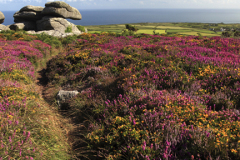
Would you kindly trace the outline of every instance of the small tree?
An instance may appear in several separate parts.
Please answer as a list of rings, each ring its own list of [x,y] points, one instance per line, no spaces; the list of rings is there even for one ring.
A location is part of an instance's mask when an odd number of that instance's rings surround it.
[[[137,26],[131,26],[133,25],[126,24],[125,27],[126,25],[126,29],[128,29],[130,31],[134,31],[134,32],[138,30],[139,29],[135,27]]]

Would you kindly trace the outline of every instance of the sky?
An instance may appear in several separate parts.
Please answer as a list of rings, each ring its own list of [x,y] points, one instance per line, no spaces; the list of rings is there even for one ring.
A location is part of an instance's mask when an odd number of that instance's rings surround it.
[[[229,9],[233,8],[236,9],[240,9],[240,0],[62,0],[64,1],[70,5],[80,10],[103,9],[137,9],[166,8],[166,9],[173,8],[171,9],[177,8],[202,9]],[[45,3],[49,1],[54,1],[52,0],[0,0],[0,11],[17,11],[21,9],[23,7],[27,5],[41,6],[44,7]]]

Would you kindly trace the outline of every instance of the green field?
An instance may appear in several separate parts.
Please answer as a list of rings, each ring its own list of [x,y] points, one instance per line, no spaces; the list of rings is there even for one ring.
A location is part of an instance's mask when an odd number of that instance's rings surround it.
[[[165,30],[159,30],[145,29],[141,29],[136,32],[138,33],[142,33],[149,34],[153,34],[153,31],[155,31],[155,33],[161,34],[165,34],[166,33]]]
[[[220,28],[224,27],[227,28],[240,28],[240,24],[225,24],[221,23],[217,24],[201,23],[138,23],[130,25],[136,26],[139,30],[135,33],[140,34],[144,33],[147,34],[153,34],[153,30],[155,33],[162,34],[170,34],[189,35],[200,35],[210,37],[217,36],[221,36],[222,32],[221,33]],[[118,24],[116,25],[104,25],[90,26],[86,26],[90,34],[91,33],[112,32],[118,33],[122,33],[125,28],[125,24]],[[209,30],[211,29],[215,29],[215,31]]]

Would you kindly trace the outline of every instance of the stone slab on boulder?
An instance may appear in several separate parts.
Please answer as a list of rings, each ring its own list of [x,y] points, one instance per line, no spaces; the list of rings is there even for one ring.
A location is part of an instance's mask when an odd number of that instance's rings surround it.
[[[45,8],[43,9],[42,14],[50,16],[54,16],[66,18],[67,19],[80,20],[82,19],[82,15],[80,13],[76,8],[72,7],[66,3],[61,1],[56,1],[52,2],[49,2],[45,4]]]
[[[11,29],[7,26],[0,24],[0,31],[4,31],[9,30]]]
[[[0,24],[2,24],[3,23],[5,18],[4,14],[0,11]]]
[[[12,30],[16,30],[14,31],[19,30],[27,30],[25,31],[32,30],[36,30],[36,23],[29,21],[24,21],[26,22],[16,23],[15,23],[9,26],[11,27],[8,27]]]
[[[67,28],[67,27],[71,27],[72,31],[71,33],[78,35],[80,35],[82,32],[78,30],[78,28],[72,23],[63,18],[57,17],[59,18],[54,17],[50,17],[46,16],[45,18],[44,16],[41,20],[37,21],[37,29],[38,31],[49,30],[55,30],[61,32],[61,33],[65,33],[65,32]]]
[[[28,6],[23,6],[25,7],[21,8],[19,12],[25,12],[23,11],[32,12],[41,13],[44,8],[45,7],[38,6],[26,5]]]
[[[41,13],[44,8],[39,6],[33,6],[30,5],[26,6],[20,9],[20,11],[18,11],[13,15],[14,19],[14,22],[32,21],[36,21],[41,19],[43,17]]]
[[[36,21],[41,19],[42,18],[41,14],[37,14],[36,12],[29,12],[23,11],[25,12],[16,12],[13,17],[14,17],[14,22],[20,22],[28,20],[31,21]]]

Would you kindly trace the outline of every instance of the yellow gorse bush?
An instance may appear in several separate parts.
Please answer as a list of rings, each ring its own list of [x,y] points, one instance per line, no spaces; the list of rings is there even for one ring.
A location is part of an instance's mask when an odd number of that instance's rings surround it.
[[[7,86],[5,87],[0,87],[0,98],[7,97],[10,102],[15,101],[21,101],[26,98],[27,100],[31,100],[36,98],[37,97],[39,96],[36,93],[28,91],[28,90],[23,89],[19,87],[11,86]]]
[[[13,69],[11,72],[3,72],[0,74],[0,78],[4,79],[8,79],[14,81],[23,82],[25,84],[29,84],[31,83],[31,79],[30,77],[26,75],[26,73],[22,70]]]

